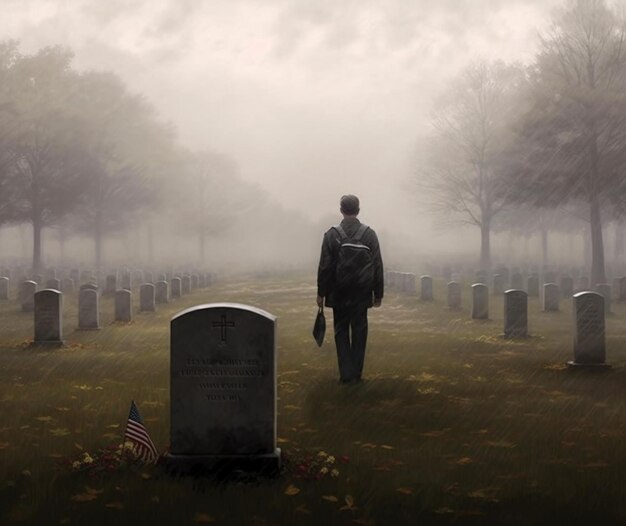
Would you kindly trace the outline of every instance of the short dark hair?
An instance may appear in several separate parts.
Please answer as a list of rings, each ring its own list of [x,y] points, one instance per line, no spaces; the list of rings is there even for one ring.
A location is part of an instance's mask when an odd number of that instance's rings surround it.
[[[360,210],[360,203],[358,197],[349,193],[348,195],[343,195],[340,200],[340,211],[347,215],[357,215]]]

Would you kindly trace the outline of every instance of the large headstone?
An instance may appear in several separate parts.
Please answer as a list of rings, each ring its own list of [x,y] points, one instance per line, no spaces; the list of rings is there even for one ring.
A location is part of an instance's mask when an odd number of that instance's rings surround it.
[[[32,312],[34,309],[34,295],[37,290],[37,283],[33,281],[28,280],[21,283],[20,288],[20,292],[19,299],[21,304],[21,308],[23,312]]]
[[[171,297],[174,298],[180,298],[182,294],[182,285],[181,278],[177,277],[173,277],[171,281]]]
[[[472,285],[472,306],[471,315],[472,319],[488,319],[489,315],[489,294],[487,285],[480,283]]]
[[[448,283],[447,288],[447,300],[449,308],[455,310],[460,309],[462,304],[461,285],[457,282],[452,282]]]
[[[63,296],[60,291],[51,289],[44,289],[34,294],[34,340],[35,344],[51,345],[62,345],[63,341],[62,334],[62,322]]]
[[[575,330],[574,341],[574,360],[567,363],[571,367],[606,368],[605,332],[605,323],[604,298],[600,294],[593,292],[581,292],[573,295],[573,309]]]
[[[97,291],[91,288],[83,288],[79,291],[78,310],[78,328],[81,330],[96,330],[100,329],[99,310],[99,299]]]
[[[169,284],[165,281],[158,281],[155,285],[155,302],[160,304],[169,302]]]
[[[146,283],[141,285],[140,290],[140,312],[155,312],[155,286],[150,283]]]
[[[0,277],[0,300],[8,300],[9,298],[9,291],[10,279],[7,277]]]
[[[433,282],[432,277],[427,275],[423,275],[420,279],[421,289],[420,299],[423,301],[433,301]]]
[[[128,323],[132,321],[132,292],[127,289],[122,289],[115,292],[115,321],[124,322]]]
[[[528,335],[528,296],[526,292],[522,290],[511,289],[504,292],[504,336],[507,338],[526,338]]]
[[[533,297],[539,297],[539,279],[537,275],[533,275],[528,278],[527,283],[527,290],[528,296]]]
[[[560,291],[558,285],[551,283],[545,283],[543,289],[543,310],[547,312],[554,312],[560,310]]]
[[[276,473],[280,466],[280,451],[276,446],[276,318],[267,312],[245,305],[223,303],[197,306],[179,313],[171,321],[170,397],[171,417],[171,452],[166,459],[167,464],[173,471],[197,473],[206,470],[225,472],[241,469]]]

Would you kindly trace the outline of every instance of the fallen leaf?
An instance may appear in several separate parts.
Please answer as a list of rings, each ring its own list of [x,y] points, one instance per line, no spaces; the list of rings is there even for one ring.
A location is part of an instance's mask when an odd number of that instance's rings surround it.
[[[203,513],[196,513],[194,516],[193,521],[197,523],[211,523],[215,521],[214,517],[210,516],[209,514]]]
[[[88,494],[97,495],[101,494],[105,491],[103,490],[99,490],[86,486],[85,489]]]
[[[52,417],[48,416],[39,416],[41,417],[36,417],[36,420],[47,423],[51,422],[53,419]]]
[[[111,424],[106,426],[108,427],[106,428],[115,429],[119,428],[119,424]]]
[[[93,494],[87,493],[81,493],[83,494],[78,494],[71,497],[71,500],[75,502],[85,502],[95,500],[98,496]]]
[[[124,505],[120,502],[119,501],[115,501],[106,504],[105,507],[113,509],[121,510],[124,509]]]
[[[142,479],[147,480],[151,478],[151,475],[147,473],[142,473],[141,476]]]
[[[465,465],[470,464],[474,461],[469,457],[461,457],[457,462],[457,464],[461,465]]]
[[[335,496],[329,495],[325,495],[327,496],[322,496],[322,499],[326,500],[326,501],[335,503],[338,502],[338,498]]]
[[[286,489],[284,493],[288,496],[294,496],[300,493],[300,489],[292,485],[289,485]]]
[[[69,430],[65,428],[54,428],[56,429],[51,429],[50,432],[53,436],[62,437],[60,436],[65,436],[70,434]]]
[[[345,501],[346,505],[340,508],[340,511],[348,510],[349,511],[353,511],[358,509],[354,504],[354,500],[352,496],[350,495],[346,495],[345,497]]]
[[[413,494],[413,492],[410,488],[402,487],[401,488],[397,488],[396,491],[404,494],[409,495]]]
[[[82,450],[83,450],[83,446],[77,443],[74,443],[74,445],[77,449]]]
[[[383,449],[389,450],[393,450],[394,448],[393,446],[385,445],[384,445],[379,446]]]
[[[516,447],[516,445],[517,444],[506,441],[502,440],[503,441],[489,441],[488,440],[487,445],[494,447],[511,449]]]
[[[377,445],[372,443],[365,443],[360,446],[363,448],[373,449],[377,447]]]
[[[296,508],[296,511],[305,514],[310,514],[311,512],[310,508],[309,510],[305,505],[301,505]]]

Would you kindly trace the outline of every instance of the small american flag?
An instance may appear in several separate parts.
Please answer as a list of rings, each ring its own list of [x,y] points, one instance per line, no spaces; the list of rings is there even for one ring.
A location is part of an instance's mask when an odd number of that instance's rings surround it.
[[[134,399],[131,403],[127,424],[124,437],[124,448],[130,441],[132,449],[139,458],[146,462],[156,463],[159,456],[158,452],[146,430]]]

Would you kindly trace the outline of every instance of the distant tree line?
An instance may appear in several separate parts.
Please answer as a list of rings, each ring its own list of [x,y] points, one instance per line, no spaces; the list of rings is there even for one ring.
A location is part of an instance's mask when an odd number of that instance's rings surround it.
[[[72,66],[72,52],[60,47],[45,48],[31,55],[21,54],[16,42],[0,42],[0,227],[28,223],[32,224],[33,270],[40,270],[44,263],[42,235],[45,229],[56,228],[61,245],[72,236],[89,236],[93,241],[95,265],[100,268],[104,262],[103,242],[107,237],[116,235],[135,224],[147,225],[152,246],[152,231],[165,214],[178,224],[181,235],[195,236],[199,247],[197,261],[204,262],[207,238],[232,224],[234,217],[263,205],[265,198],[263,192],[237,178],[237,166],[230,158],[209,151],[191,152],[178,143],[174,128],[160,119],[155,110],[142,96],[131,93],[119,77],[109,72],[79,71]]]
[[[427,195],[432,209],[450,221],[460,221],[479,227],[481,234],[480,262],[483,269],[491,268],[490,237],[493,231],[541,232],[545,255],[547,251],[547,231],[554,230],[580,229],[580,218],[586,221],[590,239],[592,284],[606,282],[603,228],[611,221],[621,230],[626,210],[626,21],[621,13],[609,7],[605,0],[572,0],[553,15],[549,30],[541,38],[538,54],[530,65],[479,62],[468,67],[435,104],[429,137],[424,145],[417,176],[421,190]]]

